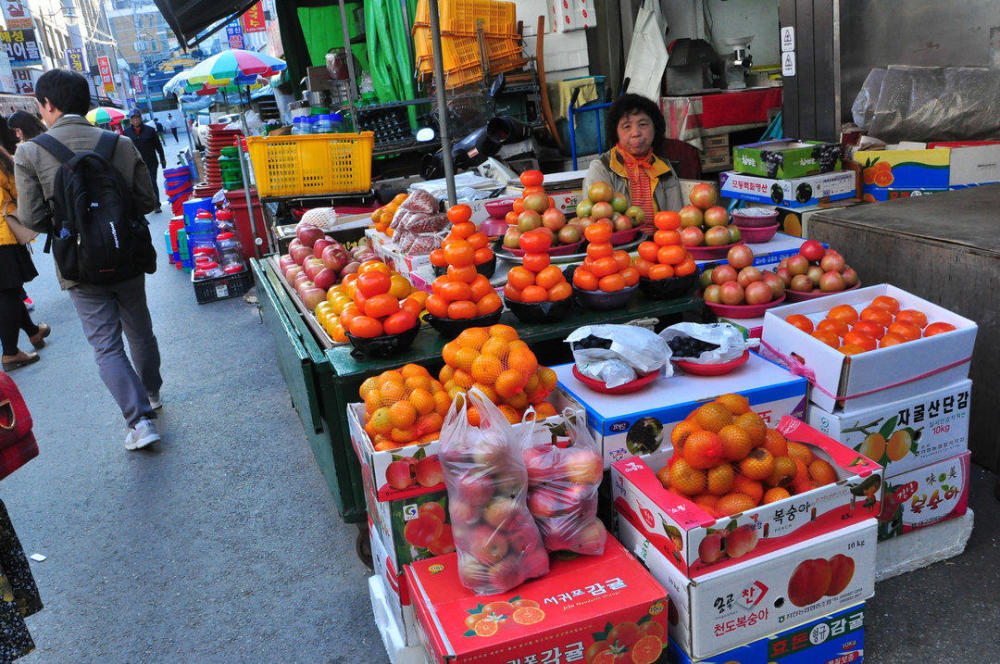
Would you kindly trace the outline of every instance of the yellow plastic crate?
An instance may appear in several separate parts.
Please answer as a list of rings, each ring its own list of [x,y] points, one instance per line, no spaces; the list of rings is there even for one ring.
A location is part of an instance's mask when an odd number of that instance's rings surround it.
[[[253,136],[246,140],[255,175],[260,197],[277,196],[368,192],[371,188],[371,171],[374,136],[373,132],[261,137]]]
[[[512,2],[501,2],[493,0],[439,0],[439,23],[442,34],[469,36],[477,36],[476,20],[484,21],[483,32],[485,36],[504,37],[514,37],[517,33],[516,3]],[[414,23],[415,27],[430,27],[429,4],[427,0],[419,0]]]
[[[469,68],[479,64],[481,60],[478,39],[474,37],[455,37],[442,35],[442,53],[443,69],[447,73]],[[520,58],[522,50],[520,44],[512,38],[488,37],[484,39],[488,58],[491,63]],[[414,30],[414,49],[417,68],[423,72],[431,72],[433,64],[433,54],[429,29],[416,26]]]

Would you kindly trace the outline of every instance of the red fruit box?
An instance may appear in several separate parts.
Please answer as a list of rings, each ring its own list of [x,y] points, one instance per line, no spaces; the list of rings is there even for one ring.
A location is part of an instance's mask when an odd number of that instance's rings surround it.
[[[816,457],[829,463],[836,474],[836,482],[781,500],[717,519],[693,502],[665,489],[655,473],[667,465],[673,450],[618,461],[612,467],[612,487],[616,518],[629,524],[685,576],[695,579],[798,544],[822,534],[878,515],[883,477],[883,467],[792,417],[784,416],[776,427],[788,440],[806,444]]]
[[[967,510],[971,451],[887,479],[879,521],[879,542],[922,528],[965,515]]]
[[[621,544],[609,537],[603,556],[553,556],[550,573],[500,595],[477,596],[463,586],[458,578],[457,556],[453,554],[410,564],[405,573],[424,643],[432,661],[442,664],[551,664],[567,662],[609,661],[651,664],[659,659],[667,641],[668,607],[666,591]]]
[[[811,401],[826,411],[862,409],[942,388],[968,377],[971,358],[978,327],[975,322],[891,285],[880,284],[767,310],[762,335],[762,354],[808,379],[811,385],[809,396]],[[785,321],[791,314],[802,314],[816,322],[822,320],[830,309],[841,304],[853,305],[859,312],[880,295],[888,295],[898,300],[901,309],[916,309],[926,313],[929,322],[949,322],[957,328],[950,332],[852,356],[845,355]]]
[[[672,610],[668,635],[692,658],[707,658],[782,630],[787,630],[838,610],[858,604],[874,595],[877,531],[876,520],[869,519],[755,559],[743,561],[736,566],[715,571],[694,581],[686,577],[654,546],[628,522],[622,523],[622,541],[647,566],[654,577],[667,588]]]

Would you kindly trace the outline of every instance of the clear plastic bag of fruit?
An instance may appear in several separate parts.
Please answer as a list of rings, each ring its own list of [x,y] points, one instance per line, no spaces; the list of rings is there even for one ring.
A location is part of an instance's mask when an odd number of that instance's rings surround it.
[[[574,331],[564,340],[570,344],[578,370],[588,377],[602,381],[610,388],[628,383],[639,377],[660,370],[667,362],[669,351],[665,341],[649,329],[633,325],[606,325],[583,326]]]
[[[547,574],[549,567],[548,555],[527,504],[527,472],[520,452],[522,445],[507,418],[477,387],[465,395],[458,395],[453,402],[441,432],[441,459],[449,502],[449,507],[462,584],[475,593],[485,595],[505,592],[529,579]],[[466,409],[473,407],[478,411],[479,427],[469,425]],[[522,430],[530,434],[531,426]]]
[[[600,448],[587,427],[585,415],[567,408],[563,414],[563,422],[557,425],[535,425],[535,434],[525,438],[522,450],[529,481],[528,508],[535,520],[546,548],[550,551],[566,550],[586,555],[602,555],[607,534],[604,524],[597,518],[598,489],[603,475],[603,461]]]
[[[702,363],[715,364],[728,362],[740,358],[751,344],[735,326],[725,323],[700,324],[696,323],[679,323],[663,329],[658,335],[668,344],[668,357],[688,359]],[[672,365],[668,363],[668,375],[672,375]]]

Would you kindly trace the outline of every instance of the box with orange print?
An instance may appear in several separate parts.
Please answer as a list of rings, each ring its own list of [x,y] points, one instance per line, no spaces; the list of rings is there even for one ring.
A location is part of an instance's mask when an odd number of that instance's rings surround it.
[[[727,495],[749,500],[734,513],[718,518],[693,497],[681,495],[684,478],[670,471],[671,486],[678,486],[677,492],[665,488],[657,474],[670,465],[673,449],[617,462],[612,467],[611,485],[616,518],[621,534],[623,522],[628,523],[683,575],[694,580],[796,545],[849,524],[873,518],[879,514],[883,473],[881,466],[794,418],[785,416],[776,427],[797,467],[799,459],[809,478],[801,492],[795,492],[799,480],[796,476],[781,495],[786,497],[760,504],[761,493],[771,480],[756,483],[743,474],[752,470],[741,465],[739,474],[728,473],[732,481]]]
[[[666,646],[669,609],[666,591],[621,544],[609,536],[603,555],[553,554],[549,574],[527,582],[503,594],[479,596],[464,588],[459,580],[457,556],[453,554],[410,564],[405,575],[423,641],[432,661],[441,664],[553,664],[567,662],[628,662],[632,664],[651,664],[659,660]]]
[[[733,567],[716,570],[696,580],[689,579],[649,540],[627,521],[622,524],[621,542],[644,563],[655,578],[667,588],[671,604],[668,636],[693,660],[712,658],[719,654],[782,630],[791,629],[866,600],[874,595],[877,534],[876,519],[867,519],[754,559],[743,561]]]
[[[861,151],[854,152],[853,159],[861,165],[863,176],[863,198],[871,203],[949,190],[950,149],[944,148],[933,149]]]

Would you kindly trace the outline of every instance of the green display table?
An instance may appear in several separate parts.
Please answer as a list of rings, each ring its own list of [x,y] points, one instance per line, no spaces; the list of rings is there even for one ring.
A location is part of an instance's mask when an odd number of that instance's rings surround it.
[[[336,346],[323,350],[293,303],[273,265],[266,260],[252,262],[259,289],[262,317],[274,336],[275,350],[282,373],[288,383],[289,391],[321,470],[335,498],[342,518],[351,523],[365,520],[365,507],[360,464],[352,449],[345,412],[347,404],[359,401],[358,389],[366,378],[408,363],[420,364],[435,374],[442,365],[441,350],[446,340],[430,327],[422,329],[409,350],[390,359],[360,359],[353,356],[351,346]],[[656,319],[701,311],[703,302],[696,296],[667,301],[650,300],[638,293],[626,308],[613,311],[592,311],[576,308],[566,320],[549,324],[524,324],[507,311],[500,321],[517,329],[520,338],[533,346],[545,342],[559,342],[580,326],[604,323],[623,323],[639,319]]]

